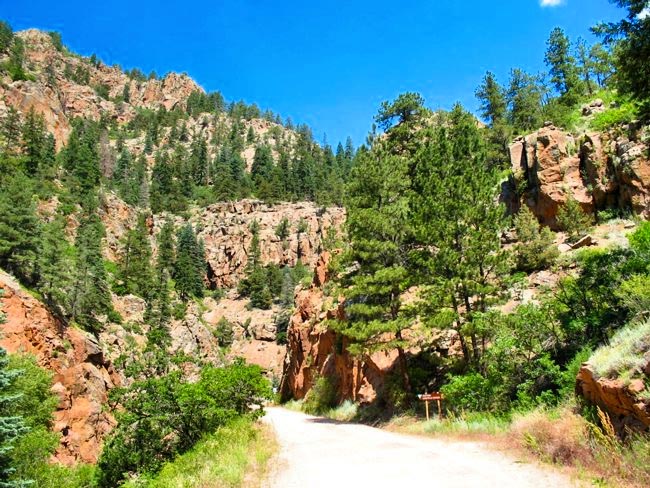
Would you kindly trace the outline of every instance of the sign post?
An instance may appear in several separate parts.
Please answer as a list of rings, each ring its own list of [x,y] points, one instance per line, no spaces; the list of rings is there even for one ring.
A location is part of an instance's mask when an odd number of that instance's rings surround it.
[[[418,395],[419,400],[425,401],[425,408],[427,421],[431,420],[430,419],[429,412],[429,401],[436,401],[437,403],[439,419],[442,420],[442,412],[441,403],[444,397],[440,392],[435,392],[431,393],[427,393]]]

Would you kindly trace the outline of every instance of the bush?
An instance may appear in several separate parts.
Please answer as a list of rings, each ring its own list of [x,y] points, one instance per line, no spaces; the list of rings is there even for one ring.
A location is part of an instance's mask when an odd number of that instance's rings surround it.
[[[575,242],[585,235],[589,229],[592,223],[591,217],[584,213],[580,204],[570,195],[565,204],[558,210],[557,221],[561,229],[567,232],[569,242]]]
[[[319,415],[336,406],[337,398],[337,381],[333,378],[329,377],[319,376],[315,380],[313,385],[305,397],[303,405],[303,410],[307,413],[315,415]]]
[[[636,119],[637,115],[637,106],[632,102],[623,102],[620,107],[609,109],[596,115],[590,124],[592,129],[599,131],[603,131],[615,126],[629,123]]]
[[[441,387],[441,392],[445,397],[445,403],[449,409],[455,412],[470,411],[484,411],[489,409],[492,404],[493,388],[489,381],[479,373],[471,373],[461,376],[451,376],[448,383]]]
[[[201,372],[200,379],[193,383],[184,379],[178,371],[162,377],[149,379],[134,383],[129,389],[116,392],[122,410],[117,416],[118,424],[107,440],[98,463],[98,485],[104,487],[117,486],[128,473],[155,473],[168,461],[191,448],[205,435],[212,433],[230,421],[242,416],[258,417],[263,414],[262,401],[271,397],[270,387],[259,367],[246,365],[241,361],[237,361],[232,365],[224,368],[206,367]],[[251,410],[254,405],[258,406],[259,410]]]
[[[527,206],[524,206],[515,217],[515,225],[516,231],[519,241],[515,248],[518,269],[524,271],[532,271],[545,269],[551,266],[560,253],[554,242],[554,238],[553,234],[549,228],[545,227],[540,230],[540,225],[536,218]]]

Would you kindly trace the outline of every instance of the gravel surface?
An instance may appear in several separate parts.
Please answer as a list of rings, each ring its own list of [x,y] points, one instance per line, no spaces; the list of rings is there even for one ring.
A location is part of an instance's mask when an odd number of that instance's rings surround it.
[[[546,487],[561,488],[575,486],[568,478],[552,469],[519,462],[478,443],[461,441],[451,441],[399,434],[362,425],[340,423],[279,408],[269,408],[264,420],[274,428],[281,449],[278,457],[271,461],[273,468],[263,488],[345,488],[349,487],[370,488],[382,487],[403,488],[420,486],[427,487],[489,487],[508,488]]]

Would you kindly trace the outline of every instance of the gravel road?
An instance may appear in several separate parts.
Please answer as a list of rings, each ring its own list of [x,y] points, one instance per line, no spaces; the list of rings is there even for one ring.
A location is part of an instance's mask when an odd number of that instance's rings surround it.
[[[273,469],[263,488],[345,488],[350,487],[367,488],[454,487],[509,488],[546,487],[561,488],[575,486],[569,479],[551,469],[518,462],[498,452],[491,451],[481,444],[471,442],[442,440],[394,433],[361,425],[339,423],[279,408],[269,408],[264,420],[274,428],[280,447],[278,458],[272,461]]]

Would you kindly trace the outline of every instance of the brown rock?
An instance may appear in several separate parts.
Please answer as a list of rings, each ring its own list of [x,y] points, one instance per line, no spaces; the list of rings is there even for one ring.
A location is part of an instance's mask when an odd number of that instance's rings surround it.
[[[95,462],[99,455],[103,437],[111,430],[115,423],[112,415],[103,408],[107,400],[107,393],[119,379],[111,363],[105,360],[101,347],[96,338],[87,333],[72,327],[66,327],[54,318],[42,304],[23,291],[15,280],[7,274],[0,272],[0,287],[3,291],[2,310],[8,321],[2,325],[3,333],[0,339],[0,345],[11,353],[24,352],[35,356],[39,365],[54,372],[52,391],[59,397],[59,406],[54,415],[54,431],[61,433],[61,443],[54,457],[59,461],[70,465],[79,461]]]
[[[315,277],[314,284],[308,289],[300,289],[296,295],[296,309],[291,318],[287,336],[288,343],[280,389],[282,397],[299,399],[304,398],[318,376],[326,376],[333,380],[337,388],[337,401],[349,399],[362,404],[369,404],[381,397],[385,389],[387,375],[399,365],[400,359],[395,351],[388,353],[379,352],[364,360],[352,356],[347,349],[348,344],[347,339],[326,327],[323,322],[328,319],[343,319],[345,314],[342,303],[336,306],[325,297],[322,291],[323,282],[320,277]],[[326,269],[327,257],[323,255],[317,266]]]
[[[642,380],[633,380],[627,387],[623,381],[597,377],[589,364],[585,362],[577,375],[576,386],[576,393],[597,406],[609,415],[611,421],[619,434],[625,435],[628,428],[646,431],[650,429],[650,401],[638,399],[638,393],[645,390],[645,386]]]

